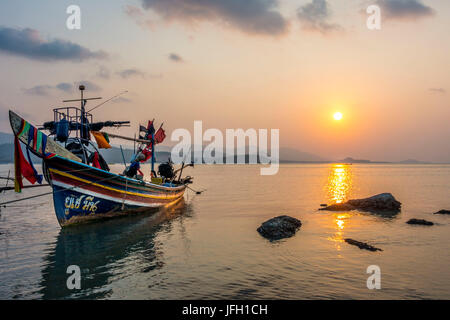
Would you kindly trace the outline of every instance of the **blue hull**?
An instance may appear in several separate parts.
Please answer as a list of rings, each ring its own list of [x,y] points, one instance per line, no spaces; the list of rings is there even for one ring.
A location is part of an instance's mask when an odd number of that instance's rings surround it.
[[[182,185],[172,185],[168,184],[160,185],[129,178],[57,156],[45,162],[48,172],[47,176],[52,186],[55,212],[59,223],[62,227],[72,224],[90,221],[95,219],[116,217],[138,212],[147,212],[152,208],[162,207],[176,202],[182,198],[186,187]]]

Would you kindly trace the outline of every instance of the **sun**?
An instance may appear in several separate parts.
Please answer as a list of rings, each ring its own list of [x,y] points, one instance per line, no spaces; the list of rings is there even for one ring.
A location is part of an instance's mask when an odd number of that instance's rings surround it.
[[[333,116],[334,120],[340,121],[338,120],[340,120],[344,117],[343,116],[341,112],[336,112],[336,114],[335,112]]]

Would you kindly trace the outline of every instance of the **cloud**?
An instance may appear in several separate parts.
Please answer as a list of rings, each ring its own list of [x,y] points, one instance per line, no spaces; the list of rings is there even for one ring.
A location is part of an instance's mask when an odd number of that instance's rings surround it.
[[[104,66],[100,66],[98,71],[96,75],[97,76],[103,79],[109,79],[110,77],[110,71],[105,67]]]
[[[436,94],[445,94],[447,91],[443,88],[429,88],[429,91]]]
[[[181,63],[179,62],[184,62],[184,59],[180,56],[178,54],[172,53],[169,56],[169,58],[171,61]]]
[[[62,91],[67,92],[72,92],[73,88],[72,84],[68,83],[60,83],[56,85],[56,88]]]
[[[168,21],[179,21],[190,24],[193,24],[206,21],[218,21],[228,26],[233,27],[241,31],[249,34],[270,35],[276,36],[284,34],[288,28],[288,23],[282,15],[277,11],[278,5],[278,0],[207,0],[142,0],[143,9],[152,10],[164,19]],[[137,15],[136,11],[131,14]]]
[[[302,6],[297,9],[297,16],[301,23],[302,29],[309,31],[316,32],[323,34],[327,34],[329,33],[344,30],[341,26],[337,24],[329,23],[328,20],[330,18],[331,14],[326,0],[312,0],[312,2]]]
[[[63,40],[57,39],[49,41],[42,38],[37,30],[28,28],[22,29],[16,29],[5,27],[0,27],[0,51],[10,54],[43,61],[81,61],[89,59],[103,59],[107,57],[106,53],[102,51],[92,51],[75,43]]]
[[[50,95],[50,90],[54,88],[54,87],[47,85],[38,85],[31,88],[27,88],[23,89],[24,93],[28,95],[46,96]]]
[[[23,92],[28,95],[45,96],[49,96],[53,94],[58,92],[73,93],[75,89],[78,89],[78,86],[81,84],[85,85],[86,90],[93,91],[100,91],[101,89],[99,86],[89,81],[80,81],[73,84],[64,82],[59,83],[55,85],[37,85],[33,87],[23,89]]]
[[[145,72],[139,70],[134,68],[130,68],[132,69],[127,69],[117,72],[117,74],[121,77],[125,79],[136,76],[143,77],[145,76]]]
[[[153,20],[146,18],[145,13],[139,8],[135,6],[131,5],[127,5],[124,9],[125,14],[131,18],[138,25],[143,28],[147,28],[153,30],[154,30],[155,24]]]
[[[132,101],[133,100],[123,97],[119,97],[115,99],[110,102],[117,103],[131,103]]]
[[[431,16],[435,14],[434,9],[422,3],[422,0],[377,0],[376,4],[380,6],[382,15],[388,19],[416,19]]]

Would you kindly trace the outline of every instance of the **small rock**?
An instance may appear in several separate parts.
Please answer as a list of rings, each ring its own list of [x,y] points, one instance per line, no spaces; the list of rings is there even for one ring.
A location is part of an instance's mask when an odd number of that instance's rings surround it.
[[[282,216],[275,217],[264,222],[262,224],[257,230],[262,236],[271,240],[278,240],[283,238],[292,237],[302,225],[301,221],[295,218],[284,215]]]
[[[319,210],[344,211],[359,209],[365,211],[380,212],[387,211],[392,212],[396,212],[400,211],[401,207],[401,203],[395,199],[393,195],[389,193],[383,193],[367,198],[350,200],[344,203],[337,204],[333,204],[324,208],[319,208]]]
[[[422,219],[417,219],[413,218],[415,219],[411,219],[405,223],[412,224],[424,225],[431,226],[435,224],[433,222]]]
[[[441,210],[437,212],[433,213],[436,214],[450,214],[450,210],[446,210],[445,209]]]
[[[372,246],[366,243],[355,240],[348,238],[346,238],[345,241],[346,243],[357,246],[361,249],[363,249],[371,251],[383,251],[383,250]]]

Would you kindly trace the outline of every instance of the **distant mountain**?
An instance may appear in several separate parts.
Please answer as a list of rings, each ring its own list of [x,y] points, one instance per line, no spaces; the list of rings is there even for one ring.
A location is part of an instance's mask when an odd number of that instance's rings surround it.
[[[337,161],[337,162],[342,163],[370,163],[373,161],[369,160],[366,160],[354,159],[350,157],[348,157],[342,160]]]
[[[1,144],[0,145],[0,163],[2,164],[6,163],[10,163],[14,162],[14,144],[12,143],[3,143]]]
[[[0,132],[0,144],[11,143],[11,145],[14,141],[14,137],[13,134],[8,133]]]
[[[405,160],[397,162],[397,163],[402,164],[429,164],[432,162],[428,162],[412,159],[408,159],[406,160]]]
[[[0,144],[0,164],[13,163],[14,161],[14,143],[2,143],[4,144]],[[35,163],[39,163],[42,161],[31,153],[30,152],[30,156],[34,164]],[[22,150],[25,157],[27,160],[27,155],[26,150],[22,145]]]
[[[305,152],[295,149],[283,147],[281,147],[280,150],[280,162],[327,162],[330,161],[314,154],[309,153]]]
[[[310,153],[291,148],[281,147],[279,153],[281,163],[329,163],[333,162],[340,163],[388,163],[411,164],[427,164],[432,163],[413,159],[409,159],[397,162],[392,162],[374,161],[363,159],[355,159],[350,157],[337,161],[332,161]],[[12,163],[14,155],[13,134],[2,132],[0,132],[0,163]],[[123,163],[122,155],[119,147],[114,146],[110,149],[101,149],[101,152],[105,159],[109,163]],[[158,146],[155,155],[157,163],[166,162],[170,156],[171,150],[173,146]],[[129,162],[133,154],[133,150],[129,148],[124,148],[125,161]],[[245,153],[245,163],[249,163],[248,147],[244,150],[241,150],[240,154]],[[194,160],[194,148],[192,145],[191,150],[191,159]],[[34,161],[40,161],[38,158],[32,155]],[[223,161],[226,164],[226,156],[222,155]],[[234,157],[234,163],[236,163],[236,155]],[[238,152],[235,149],[235,155]]]
[[[296,163],[307,162],[311,163],[318,162],[330,162],[330,160],[327,160],[317,155],[305,152],[295,149],[285,147],[281,147],[279,151],[279,158],[281,163]],[[234,159],[236,159],[237,155],[245,155],[245,163],[249,163],[249,155],[255,153],[250,153],[249,150],[250,149],[247,145],[245,148],[239,148],[235,147],[234,154]],[[227,158],[231,160],[233,156],[228,156],[222,152],[218,152],[218,157],[222,157],[225,164]],[[191,147],[191,159],[197,161],[199,160],[194,157],[194,144]],[[202,148],[203,151],[205,149],[206,145],[205,144]],[[167,150],[170,152],[171,148],[170,146]],[[259,161],[259,155],[257,155],[258,163]],[[213,155],[215,154],[213,151]]]

